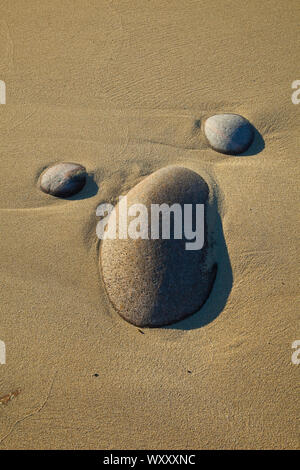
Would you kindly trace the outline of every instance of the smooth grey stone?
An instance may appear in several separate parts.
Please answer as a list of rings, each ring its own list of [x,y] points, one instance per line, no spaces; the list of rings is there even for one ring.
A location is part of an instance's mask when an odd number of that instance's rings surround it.
[[[162,239],[161,232],[158,239],[150,239],[151,230],[150,211],[151,204],[180,204],[183,213],[183,204],[192,204],[194,216],[196,204],[205,204],[205,212],[207,207],[209,192],[209,187],[202,177],[193,171],[179,166],[170,166],[159,170],[147,177],[128,192],[127,197],[128,207],[136,203],[144,204],[148,210],[148,233],[149,239],[120,239],[117,232],[117,239],[104,238],[101,242],[100,253],[100,265],[107,294],[116,311],[126,320],[134,325],[146,327],[157,327],[173,323],[186,317],[198,311],[209,295],[215,278],[216,266],[212,256],[208,256],[211,248],[207,235],[207,228],[205,223],[205,238],[204,247],[199,250],[185,250],[186,238],[174,239],[172,235],[174,231],[174,220],[171,224],[171,239]],[[119,203],[109,217],[115,212],[118,229],[119,211]],[[126,219],[128,223],[134,218],[130,217]]]
[[[254,131],[253,127],[249,121],[243,117],[237,114],[219,114],[210,117],[205,121],[204,128],[204,132],[211,147],[215,150],[222,153],[234,155],[242,153],[248,149],[252,142],[254,137]]]
[[[40,187],[42,191],[57,197],[68,197],[80,192],[86,181],[86,170],[81,164],[61,162],[63,163],[58,163],[46,169],[42,174],[40,178]]]

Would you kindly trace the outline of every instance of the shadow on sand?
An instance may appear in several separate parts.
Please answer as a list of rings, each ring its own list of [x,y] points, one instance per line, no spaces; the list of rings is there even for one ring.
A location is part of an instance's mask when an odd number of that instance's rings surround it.
[[[258,130],[253,126],[254,132],[254,138],[252,143],[248,149],[244,152],[242,154],[236,155],[236,157],[240,157],[253,156],[258,154],[264,150],[265,146],[265,142],[262,136]]]
[[[223,310],[227,302],[233,283],[233,276],[229,257],[223,231],[222,222],[219,213],[217,213],[215,227],[217,270],[216,277],[209,296],[199,311],[179,322],[164,327],[165,329],[188,330],[201,328],[210,323],[218,317]]]
[[[98,186],[94,179],[94,175],[92,174],[88,174],[86,180],[86,182],[84,186],[78,193],[64,199],[71,200],[81,200],[85,199],[90,198],[96,195],[98,192],[99,187]]]

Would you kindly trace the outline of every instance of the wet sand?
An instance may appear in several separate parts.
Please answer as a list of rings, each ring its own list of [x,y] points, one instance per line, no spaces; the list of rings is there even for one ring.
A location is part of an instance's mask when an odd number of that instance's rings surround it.
[[[7,83],[7,105],[0,105],[1,171],[0,200],[1,233],[0,242],[1,266],[0,339],[6,344],[7,360],[0,368],[0,445],[1,449],[120,449],[295,448],[300,446],[296,418],[299,413],[296,385],[299,371],[291,361],[299,316],[299,218],[297,212],[299,205],[299,109],[291,100],[292,82],[299,78],[296,46],[299,6],[297,1],[186,1],[32,1],[11,0],[0,2],[0,79]],[[216,198],[216,226],[222,242],[218,254],[219,268],[211,295],[199,313],[166,328],[139,329],[121,319],[108,302],[99,268],[99,241],[96,235],[96,207],[103,202],[114,202],[150,173],[172,163],[192,169],[212,185]],[[255,143],[241,156],[222,155],[210,148],[201,129],[204,120],[215,113],[240,113],[256,127]],[[58,161],[81,163],[89,173],[88,183],[80,193],[64,201],[39,191],[38,180],[43,169]]]

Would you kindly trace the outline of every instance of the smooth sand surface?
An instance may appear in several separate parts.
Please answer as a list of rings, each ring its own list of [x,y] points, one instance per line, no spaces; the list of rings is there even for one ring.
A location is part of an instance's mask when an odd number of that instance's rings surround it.
[[[297,42],[299,1],[224,0],[190,1],[60,1],[0,1],[0,79],[7,83],[7,105],[0,105],[0,228],[1,284],[0,336],[7,348],[7,365],[0,365],[0,398],[20,390],[12,400],[5,400],[0,407],[0,449],[99,448],[108,449],[287,448],[296,448],[299,444],[297,424],[299,367],[291,362],[292,342],[298,339],[299,297],[299,138],[299,107],[291,102],[291,83],[299,77]],[[121,319],[108,303],[99,271],[96,207],[102,202],[114,202],[148,174],[171,163],[193,169],[212,183],[218,202],[218,226],[224,242],[219,254],[220,266],[211,296],[199,313],[169,328],[140,330]],[[246,117],[258,130],[253,146],[241,157],[223,155],[209,148],[200,126],[208,116],[222,112],[238,113]],[[45,194],[38,189],[38,177],[44,168],[57,161],[79,162],[93,175],[82,193],[65,201]]]

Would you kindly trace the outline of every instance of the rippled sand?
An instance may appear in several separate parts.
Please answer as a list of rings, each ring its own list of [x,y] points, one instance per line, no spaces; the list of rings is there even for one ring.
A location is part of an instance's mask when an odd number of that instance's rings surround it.
[[[7,365],[0,365],[0,441],[0,448],[103,448],[196,449],[203,448],[295,448],[299,445],[296,422],[298,412],[296,386],[299,369],[291,361],[299,311],[298,233],[299,139],[297,144],[300,105],[291,104],[291,83],[299,77],[296,45],[299,8],[297,1],[160,1],[37,1],[3,0],[0,6],[0,79],[7,83],[7,105],[0,105],[1,173],[0,198],[0,286],[0,339],[6,342]],[[220,267],[211,296],[199,314],[168,328],[140,331],[120,318],[108,304],[99,270],[96,207],[102,202],[114,202],[148,174],[171,163],[189,167],[214,183],[220,218],[219,223],[225,247],[219,255]],[[200,126],[208,116],[221,112],[239,113],[249,119],[258,130],[254,145],[241,157],[222,155],[208,147]],[[41,192],[36,183],[42,170],[57,160],[82,163],[92,175],[84,191],[70,200],[59,200]]]

